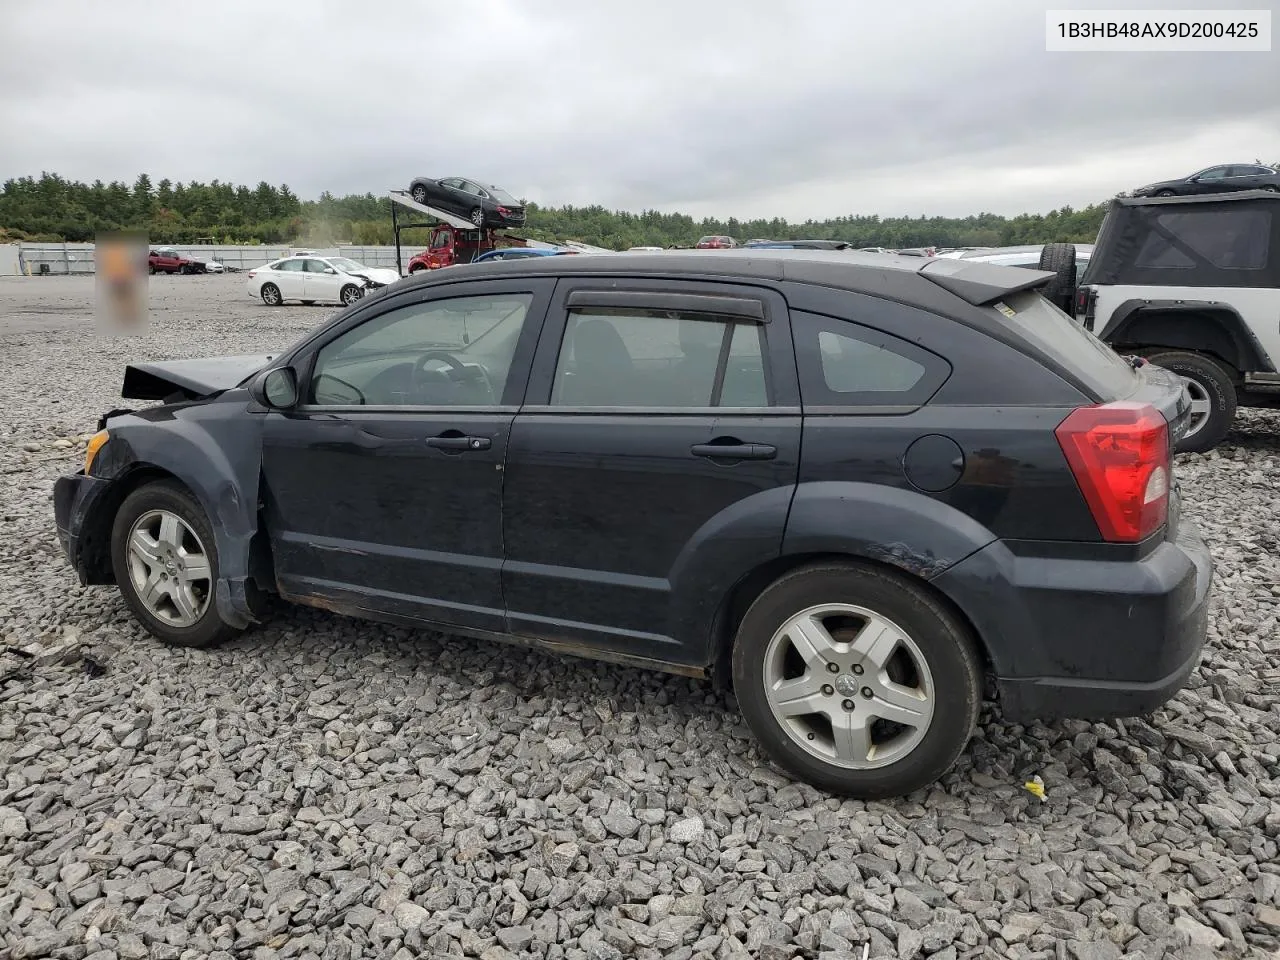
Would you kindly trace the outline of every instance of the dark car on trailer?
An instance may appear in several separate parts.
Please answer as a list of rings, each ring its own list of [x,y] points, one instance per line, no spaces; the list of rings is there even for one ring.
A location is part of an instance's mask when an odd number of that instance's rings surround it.
[[[1256,189],[1280,192],[1280,170],[1261,164],[1228,164],[1206,168],[1187,177],[1147,184],[1132,191],[1132,197],[1155,197],[1198,196]]]
[[[1169,450],[1189,418],[1181,380],[1158,367],[1118,356],[1034,291],[1051,274],[958,261],[832,252],[751,250],[533,259],[452,269],[402,281],[344,311],[277,356],[131,364],[122,394],[161,405],[105,416],[81,472],[57,480],[54,507],[60,543],[84,584],[115,584],[146,629],[166,642],[203,648],[252,624],[268,594],[338,612],[630,663],[731,683],[746,720],[771,758],[798,778],[861,798],[904,793],[941,777],[967,744],[989,678],[1010,720],[1121,716],[1148,712],[1174,694],[1196,667],[1205,635],[1212,566],[1206,547],[1181,513]]]
[[[521,226],[526,222],[525,206],[508,192],[497,186],[459,177],[437,179],[418,177],[410,183],[409,194],[415,202],[468,220],[476,227],[500,227]]]

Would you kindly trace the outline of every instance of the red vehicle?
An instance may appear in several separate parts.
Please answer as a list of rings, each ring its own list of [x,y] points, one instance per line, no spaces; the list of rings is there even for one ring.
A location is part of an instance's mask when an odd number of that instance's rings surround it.
[[[726,236],[707,236],[700,239],[696,245],[696,249],[723,249],[734,248],[738,246],[737,242],[733,238]]]
[[[407,268],[410,275],[422,270],[435,269],[463,263],[469,263],[481,254],[502,247],[526,247],[524,240],[506,236],[496,236],[492,229],[478,230],[463,230],[447,225],[439,225],[432,230],[427,248],[410,259]]]
[[[171,274],[177,273],[188,274],[200,272],[204,272],[204,263],[183,256],[172,248],[160,247],[149,250],[148,261],[149,273],[154,274],[160,272]]]

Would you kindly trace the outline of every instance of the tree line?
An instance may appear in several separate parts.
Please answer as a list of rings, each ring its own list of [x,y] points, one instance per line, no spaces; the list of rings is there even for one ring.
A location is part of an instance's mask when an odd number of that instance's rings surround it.
[[[39,177],[8,178],[0,189],[0,240],[92,241],[100,231],[145,230],[152,243],[189,244],[207,241],[224,244],[380,245],[394,242],[388,198],[367,194],[336,197],[327,191],[315,200],[301,200],[285,183],[278,186],[263,181],[252,187],[221,182],[181,182],[140,174],[131,186],[119,181],[84,183],[46,172]],[[691,246],[704,235],[729,235],[741,242],[752,238],[841,240],[860,247],[997,246],[1051,242],[1092,242],[1108,206],[1103,201],[1078,210],[1066,206],[1048,213],[1007,217],[986,213],[961,218],[849,216],[793,224],[781,219],[723,220],[648,210],[638,213],[609,210],[600,205],[547,207],[527,202],[527,226],[519,234],[545,241],[577,240],[617,250],[640,245]],[[401,234],[410,245],[425,241],[421,229]]]

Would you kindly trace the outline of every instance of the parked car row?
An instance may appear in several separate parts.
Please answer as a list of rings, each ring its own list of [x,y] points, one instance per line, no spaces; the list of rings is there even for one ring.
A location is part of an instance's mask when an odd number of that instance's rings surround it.
[[[1183,381],[1155,364],[1127,361],[1035,292],[1054,275],[971,260],[889,258],[847,251],[766,249],[535,257],[422,273],[347,308],[272,355],[129,364],[122,396],[157,405],[105,415],[81,471],[58,479],[53,502],[60,545],[83,584],[116,584],[137,620],[165,643],[200,648],[225,640],[266,616],[268,595],[332,611],[614,660],[727,682],[766,755],[799,779],[856,798],[896,796],[928,785],[951,767],[973,732],[988,681],[1011,721],[1143,715],[1171,697],[1197,667],[1206,629],[1213,566],[1203,542],[1182,514],[1170,456],[1192,417]],[[333,258],[296,257],[274,262],[252,279],[301,298],[355,275]]]

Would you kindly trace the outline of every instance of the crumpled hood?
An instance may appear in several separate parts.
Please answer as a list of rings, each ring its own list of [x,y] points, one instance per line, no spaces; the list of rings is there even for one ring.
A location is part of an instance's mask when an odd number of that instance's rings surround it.
[[[387,268],[370,268],[360,271],[351,271],[349,275],[363,277],[383,285],[388,285],[400,279],[400,275],[396,270]]]
[[[217,357],[131,364],[126,366],[121,396],[128,399],[163,400],[180,393],[184,399],[196,399],[234,387],[253,373],[265,366],[275,355],[238,355]]]

